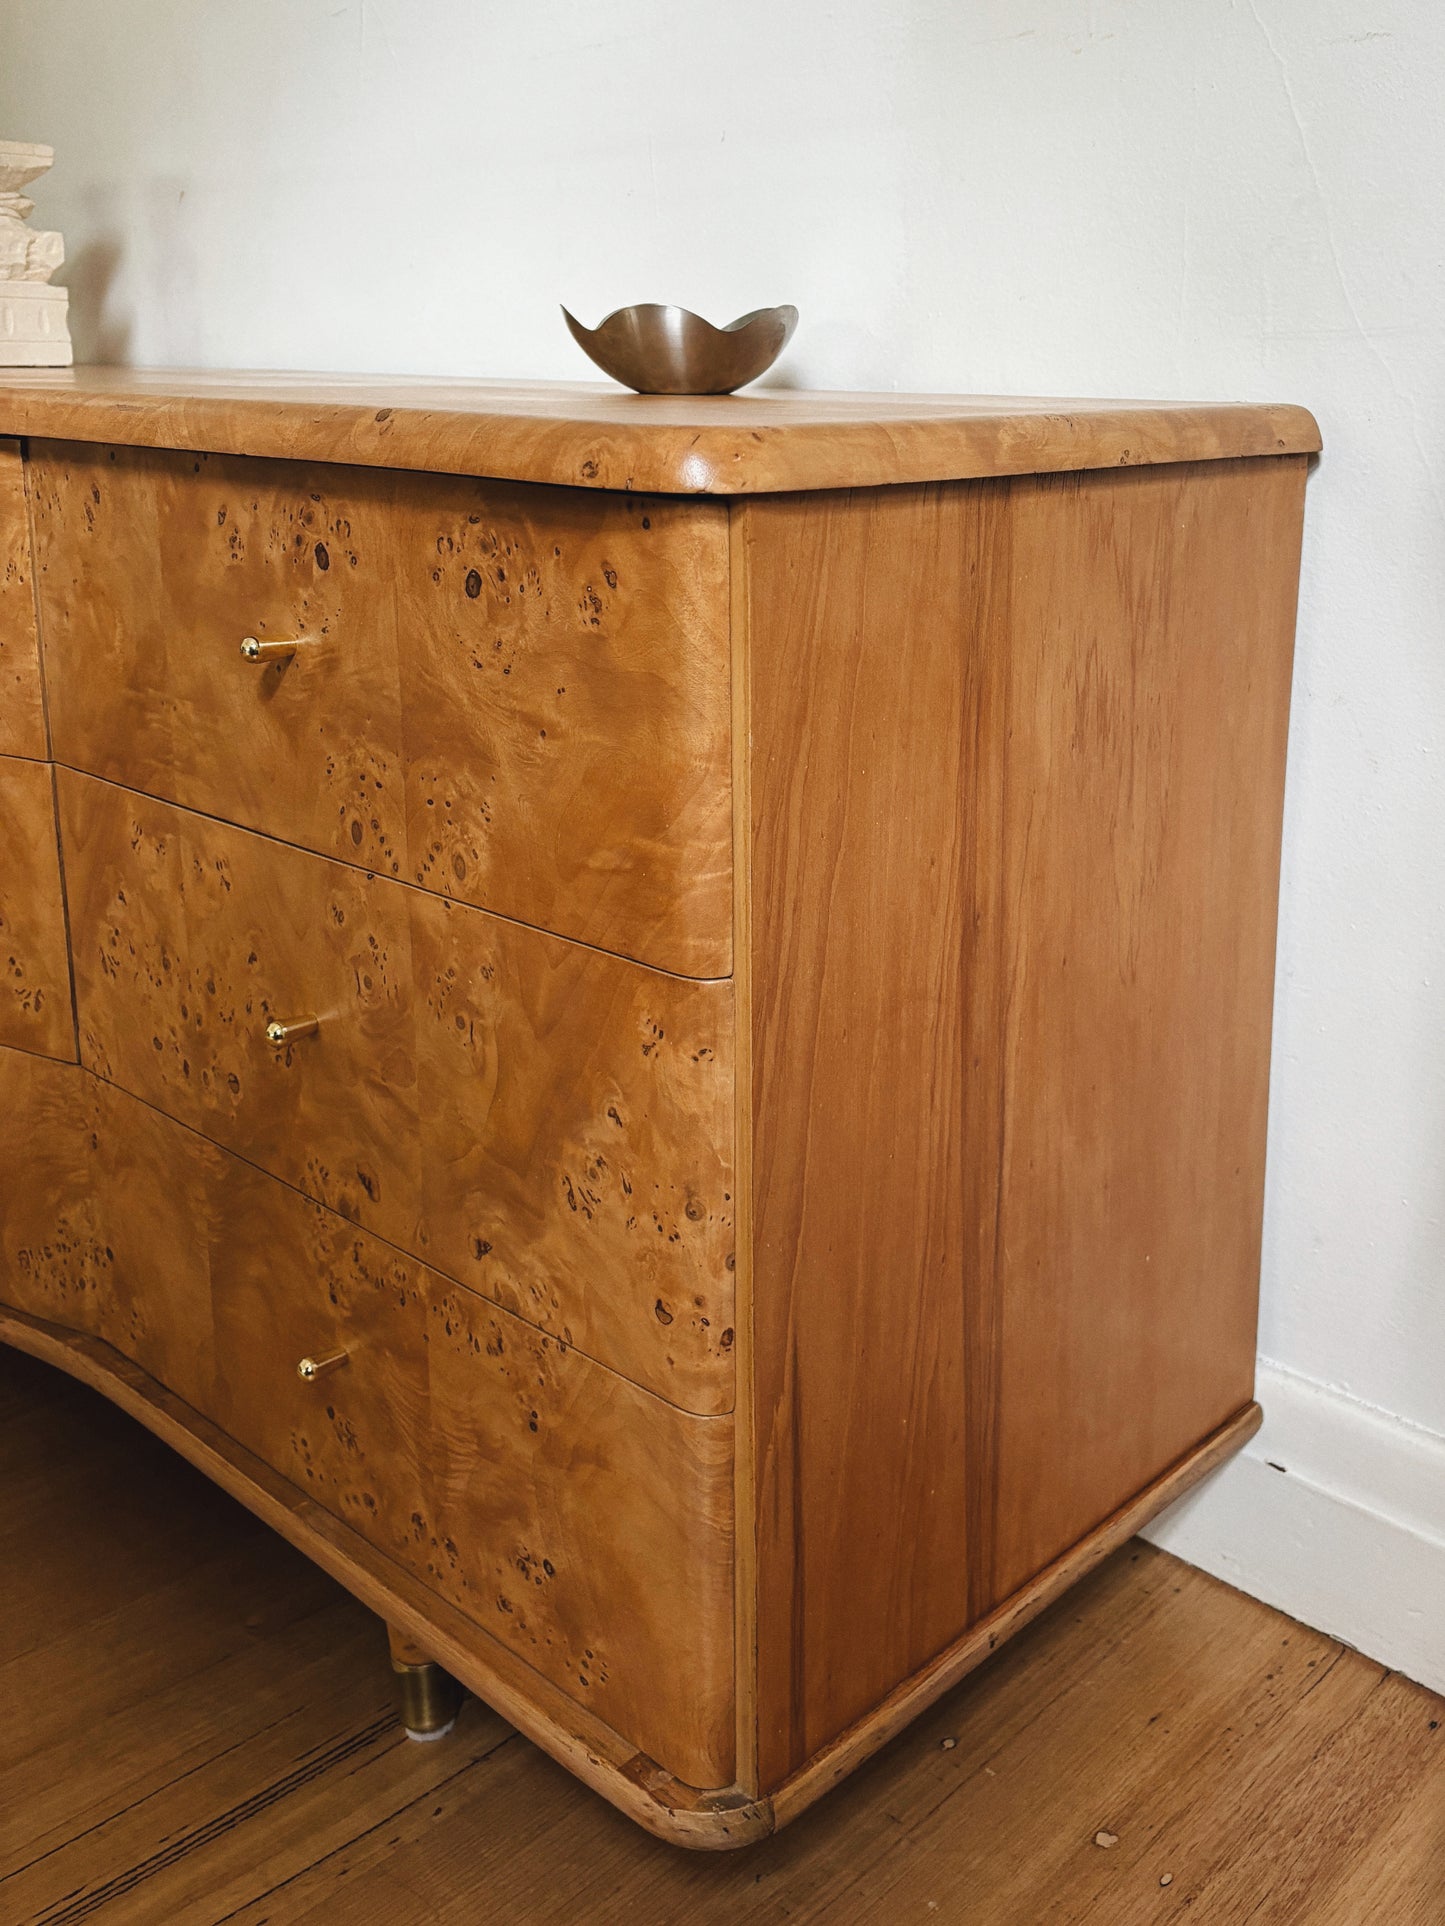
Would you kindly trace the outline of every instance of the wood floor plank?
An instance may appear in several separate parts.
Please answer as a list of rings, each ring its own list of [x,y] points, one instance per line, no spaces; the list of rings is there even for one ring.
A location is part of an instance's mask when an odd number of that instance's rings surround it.
[[[1312,1922],[1362,1864],[1390,1869],[1388,1907],[1354,1915],[1359,1926],[1378,1918],[1394,1926],[1408,1918],[1385,1839],[1400,1804],[1416,1787],[1433,1789],[1434,1806],[1421,1814],[1423,1835],[1437,1840],[1436,1872],[1443,1870],[1438,1848],[1445,1843],[1445,1737],[1438,1725],[1439,1702],[1411,1683],[1351,1656],[1337,1664],[1285,1728],[1271,1733],[1267,1744],[1249,1751],[1222,1740],[1213,1771],[1208,1766],[1172,1841],[1160,1843],[1182,1867],[1176,1878],[1194,1920],[1224,1926],[1243,1920],[1263,1926]],[[1437,1885],[1421,1926],[1437,1926],[1445,1916],[1444,1881]],[[1141,1907],[1084,1917],[1130,1926],[1147,1916]],[[1350,1716],[1335,1717],[1335,1703],[1347,1695],[1360,1701]]]
[[[35,1753],[153,1699],[247,1650],[263,1649],[287,1627],[335,1602],[335,1587],[299,1554],[286,1561],[259,1556],[250,1535],[181,1571],[152,1591],[102,1612],[85,1624],[43,1639],[34,1649],[0,1663],[0,1702],[7,1705],[6,1750],[0,1774],[27,1761]],[[128,1664],[102,1669],[89,1663],[97,1646],[126,1651]],[[185,1640],[159,1637],[157,1629],[175,1622],[186,1623]]]
[[[156,1570],[183,1572],[243,1541],[258,1554],[271,1535],[239,1507],[217,1508],[214,1486],[117,1410],[62,1374],[7,1351],[0,1388],[0,1412],[9,1412],[12,1387],[24,1422],[0,1425],[0,1479],[6,1496],[0,1511],[0,1657],[10,1659],[92,1621],[98,1611],[137,1601],[154,1587]],[[48,1380],[56,1395],[34,1406],[28,1398]]]
[[[122,1708],[95,1727],[76,1725],[31,1758],[6,1768],[0,1780],[0,1808],[15,1810],[22,1798],[29,1822],[19,1864],[31,1863],[71,1841],[84,1841],[116,1815],[143,1813],[148,1803],[204,1774],[212,1763],[278,1730],[299,1731],[308,1717],[325,1732],[340,1723],[364,1724],[386,1714],[386,1694],[369,1628],[332,1600],[328,1610],[283,1631],[265,1647],[240,1652],[198,1678],[185,1672],[148,1698]],[[374,1686],[359,1709],[346,1689],[351,1670],[362,1680],[370,1673]],[[76,1845],[69,1858],[84,1871],[92,1849]],[[113,1854],[131,1830],[129,1821],[102,1849]]]
[[[1134,1926],[1174,1919],[1212,1926],[1435,1926],[1445,1923],[1445,1702],[1138,1542],[1108,1562],[821,1803],[777,1837],[736,1855],[688,1855],[649,1838],[474,1701],[448,1740],[415,1747],[394,1724],[380,1624],[281,1541],[97,1397],[28,1360],[0,1352],[0,1874],[0,1926],[654,1926],[860,1926],[913,1918],[977,1926]]]
[[[1229,1717],[1228,1686],[1171,1709],[1164,1738],[1147,1744],[1136,1717],[1121,1713],[1112,1695],[1055,1722],[1046,1748],[998,1763],[995,1778],[935,1810],[909,1840],[910,1853],[887,1862],[880,1877],[858,1881],[834,1912],[840,1926],[925,1906],[946,1896],[997,1906],[999,1918],[1043,1923],[1106,1920],[1117,1926],[1155,1915],[1163,1877],[1173,1869],[1156,1857],[1151,1801],[1155,1786],[1184,1771]],[[1332,1725],[1352,1717],[1366,1698],[1370,1683],[1348,1668],[1337,1674],[1339,1688],[1317,1703]],[[1235,1683],[1238,1730],[1256,1744],[1262,1726],[1283,1715],[1277,1703],[1251,1704]],[[1216,1648],[1201,1655],[1210,1667],[1221,1659]],[[1098,1846],[1100,1834],[1118,1844]]]
[[[1362,1851],[1352,1848],[1332,1891],[1311,1901],[1310,1926],[1357,1926],[1358,1922],[1390,1921],[1392,1926],[1438,1926],[1445,1914],[1445,1757],[1438,1740],[1445,1727],[1445,1707],[1430,1694],[1421,1694],[1423,1705],[1410,1707],[1415,1720],[1423,1715],[1425,1730],[1434,1734],[1435,1762],[1415,1779]],[[1421,1689],[1399,1680],[1413,1697]]]
[[[315,1851],[332,1849],[352,1829],[369,1827],[448,1771],[460,1770],[478,1754],[465,1745],[460,1761],[412,1746],[395,1731],[374,1726],[336,1735],[330,1743],[287,1761],[257,1755],[261,1748],[242,1747],[229,1763],[250,1789],[217,1799],[213,1810],[190,1812],[183,1823],[157,1836],[147,1851],[100,1836],[113,1855],[115,1870],[43,1893],[31,1881],[17,1880],[13,1897],[0,1888],[0,1904],[16,1906],[15,1916],[42,1926],[65,1926],[95,1917],[108,1922],[166,1922],[168,1926],[207,1926],[239,1902],[285,1878]],[[221,1791],[210,1773],[211,1793]]]

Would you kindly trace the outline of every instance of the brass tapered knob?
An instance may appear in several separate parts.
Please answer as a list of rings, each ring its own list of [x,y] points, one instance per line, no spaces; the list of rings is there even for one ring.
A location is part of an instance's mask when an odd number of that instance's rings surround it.
[[[248,662],[262,664],[272,661],[285,661],[294,656],[299,645],[299,640],[263,640],[248,635],[240,642],[240,654]]]
[[[308,1355],[299,1360],[296,1368],[298,1376],[306,1383],[311,1383],[344,1365],[348,1360],[348,1354],[344,1349],[317,1359]]]
[[[313,1035],[319,1030],[319,1019],[312,1014],[285,1021],[273,1019],[265,1025],[265,1039],[274,1046],[281,1047],[299,1039]]]

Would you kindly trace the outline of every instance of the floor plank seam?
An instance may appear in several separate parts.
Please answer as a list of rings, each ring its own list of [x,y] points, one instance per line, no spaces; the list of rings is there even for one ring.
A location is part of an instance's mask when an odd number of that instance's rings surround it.
[[[394,1716],[388,1715],[333,1746],[331,1755],[306,1768],[294,1769],[203,1824],[181,1834],[171,1845],[154,1853],[126,1871],[71,1900],[70,1895],[60,1902],[61,1910],[46,1909],[36,1916],[35,1926],[74,1926],[114,1899],[124,1896],[217,1838],[243,1825],[304,1785],[320,1777],[351,1754],[396,1731]]]
[[[226,1926],[246,1912],[283,1893],[298,1881],[327,1867],[338,1855],[351,1851],[374,1834],[397,1822],[406,1814],[454,1785],[476,1767],[483,1765],[522,1736],[512,1729],[483,1751],[472,1755],[453,1772],[427,1789],[402,1803],[385,1816],[261,1893],[254,1895],[213,1922],[213,1926]]]
[[[105,1816],[38,1854],[31,1860],[0,1876],[0,1887],[60,1852],[66,1851],[107,1826],[139,1809],[151,1800],[182,1784],[197,1773],[204,1771],[281,1725],[293,1713],[287,1713],[256,1728],[218,1751],[210,1752],[193,1766],[152,1787],[135,1799],[106,1813]]]
[[[1325,1665],[1316,1668],[1314,1676],[1305,1686],[1300,1694],[1300,1702],[1309,1697],[1313,1692],[1336,1668],[1345,1658],[1350,1649],[1337,1642],[1334,1651]]]

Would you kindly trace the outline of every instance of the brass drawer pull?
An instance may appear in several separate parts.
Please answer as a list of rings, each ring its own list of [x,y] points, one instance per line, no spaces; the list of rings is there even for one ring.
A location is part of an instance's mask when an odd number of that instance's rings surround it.
[[[301,645],[301,639],[285,640],[263,640],[248,635],[240,642],[240,654],[247,662],[262,664],[269,662],[290,660]]]
[[[299,1360],[296,1368],[298,1376],[306,1383],[311,1383],[346,1364],[348,1360],[348,1351],[342,1350],[320,1358],[306,1356]]]
[[[278,1048],[300,1039],[316,1034],[319,1028],[319,1019],[312,1014],[288,1021],[272,1020],[266,1024],[265,1039]]]

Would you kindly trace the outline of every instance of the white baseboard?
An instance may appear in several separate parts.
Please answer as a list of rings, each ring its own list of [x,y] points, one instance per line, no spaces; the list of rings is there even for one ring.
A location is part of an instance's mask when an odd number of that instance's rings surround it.
[[[1265,1412],[1263,1427],[1241,1452],[1154,1521],[1142,1535],[1188,1562],[1437,1691],[1445,1691],[1445,1439],[1261,1359],[1256,1394]]]

